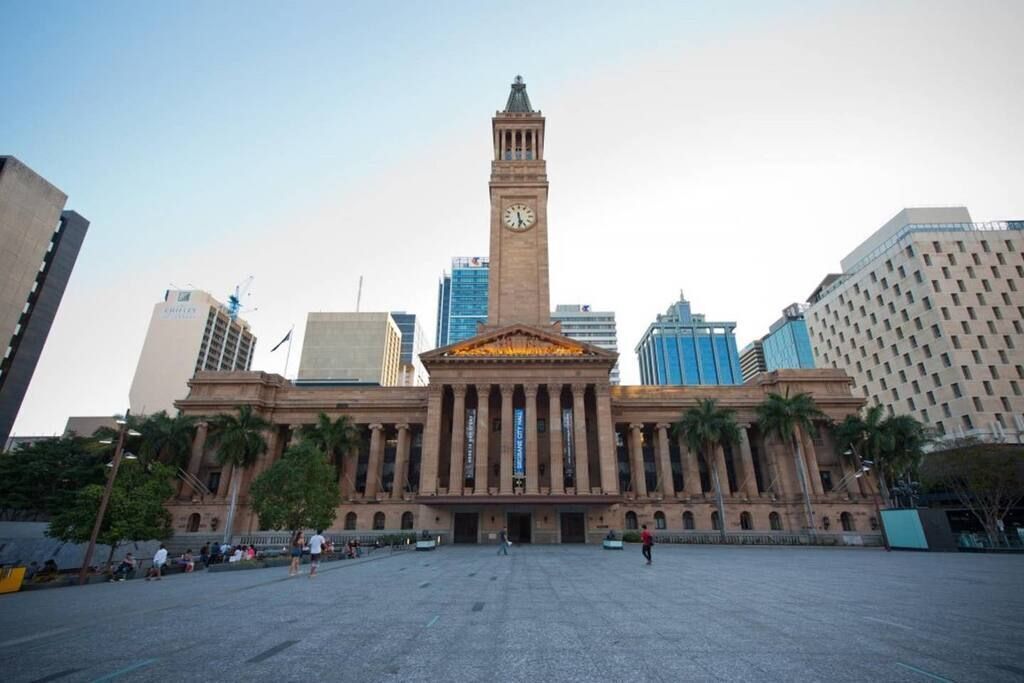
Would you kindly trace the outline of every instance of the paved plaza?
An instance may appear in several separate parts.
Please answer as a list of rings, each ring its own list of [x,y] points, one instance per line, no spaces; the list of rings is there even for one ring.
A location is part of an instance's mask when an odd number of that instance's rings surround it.
[[[959,554],[886,553],[881,550],[656,546],[653,566],[643,566],[638,545],[616,552],[589,546],[514,547],[509,557],[496,556],[494,546],[459,546],[426,553],[381,551],[364,559],[326,564],[317,578],[287,578],[287,568],[171,576],[160,582],[134,581],[0,596],[0,670],[4,681],[187,680],[486,681],[764,681],[1021,681],[1024,671],[1024,557]]]

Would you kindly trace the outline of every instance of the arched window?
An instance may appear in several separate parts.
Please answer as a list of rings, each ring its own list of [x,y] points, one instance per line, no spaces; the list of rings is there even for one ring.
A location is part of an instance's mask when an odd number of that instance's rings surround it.
[[[711,515],[711,522],[713,530],[720,530],[721,526],[718,511],[713,511]]]
[[[357,516],[355,512],[348,512],[345,518],[345,522],[344,526],[345,530],[356,530]]]
[[[689,511],[685,511],[683,514],[683,528],[686,530],[693,530],[695,527],[694,517],[693,513]]]
[[[413,529],[414,520],[412,512],[407,511],[402,514],[401,519],[401,530],[408,530]]]
[[[666,519],[664,513],[661,511],[657,511],[654,516],[655,524],[656,529],[663,530],[667,528]]]
[[[751,514],[747,511],[742,511],[740,517],[740,525],[742,530],[753,530],[752,518]]]
[[[851,514],[848,512],[842,512],[840,518],[843,531],[855,531],[855,524]]]
[[[781,519],[780,515],[776,512],[771,512],[769,516],[769,521],[771,530],[779,531],[782,530],[782,526]]]
[[[626,527],[627,530],[634,530],[638,529],[638,521],[636,513],[632,511],[627,512],[625,517]]]
[[[187,526],[187,532],[194,533],[198,531],[200,523],[200,516],[197,512],[190,515]]]
[[[373,530],[381,530],[385,529],[385,522],[386,520],[384,512],[378,512],[374,515],[373,522]]]

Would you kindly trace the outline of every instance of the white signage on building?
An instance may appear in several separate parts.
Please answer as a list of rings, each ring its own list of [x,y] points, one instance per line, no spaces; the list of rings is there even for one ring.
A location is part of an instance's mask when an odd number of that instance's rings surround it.
[[[194,305],[172,305],[161,310],[160,314],[160,318],[166,320],[190,320],[198,318],[198,307]]]

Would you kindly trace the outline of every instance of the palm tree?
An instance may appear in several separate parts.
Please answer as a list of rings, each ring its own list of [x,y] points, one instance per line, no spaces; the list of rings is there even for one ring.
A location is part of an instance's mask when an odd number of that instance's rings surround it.
[[[163,410],[145,418],[138,428],[142,435],[139,455],[145,461],[157,461],[181,469],[187,466],[197,421],[193,416],[178,415],[172,418]]]
[[[809,488],[808,473],[802,450],[802,435],[804,431],[810,432],[814,427],[814,420],[827,419],[817,407],[811,395],[802,391],[790,397],[788,389],[785,396],[775,393],[769,394],[758,408],[759,426],[762,432],[767,435],[774,435],[783,443],[788,443],[792,447],[805,504],[807,525],[812,536],[816,533]]]
[[[315,424],[302,426],[301,431],[302,439],[313,444],[333,462],[339,478],[342,473],[342,460],[344,455],[360,444],[360,434],[354,423],[350,417],[343,415],[332,421],[330,417],[321,411]]]
[[[210,422],[209,440],[217,449],[217,458],[220,465],[232,465],[231,497],[228,515],[224,530],[224,542],[229,544],[240,483],[244,470],[252,467],[267,448],[267,443],[263,433],[272,427],[269,422],[255,414],[251,405],[243,405],[238,408],[238,415],[223,414],[215,416]]]
[[[717,460],[714,454],[718,447],[739,442],[739,429],[735,420],[735,410],[718,407],[716,399],[699,399],[696,406],[687,410],[673,428],[675,434],[682,434],[692,452],[702,452],[710,473],[715,491],[718,511],[720,532],[722,541],[726,541],[726,521],[721,483],[721,479],[727,473],[718,471]]]
[[[892,504],[889,482],[914,474],[923,454],[923,449],[928,440],[924,426],[911,416],[901,415],[885,418],[882,405],[868,407],[863,416],[849,415],[836,429],[837,444],[841,450],[849,452],[851,457],[869,461],[878,478],[880,493],[887,506]],[[858,461],[853,464],[858,467],[863,463]]]

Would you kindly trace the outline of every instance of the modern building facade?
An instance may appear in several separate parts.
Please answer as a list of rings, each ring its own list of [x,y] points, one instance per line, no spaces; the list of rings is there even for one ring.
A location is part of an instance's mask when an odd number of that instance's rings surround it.
[[[769,332],[762,340],[765,364],[768,371],[780,369],[815,368],[814,358],[804,314],[806,307],[795,303],[784,309],[782,317],[771,326]]]
[[[402,336],[399,326],[389,312],[322,312],[308,314],[297,380],[301,382],[367,384],[383,386],[398,386],[400,379]]]
[[[5,350],[0,362],[0,444],[7,441],[40,357],[89,226],[89,222],[76,212],[63,210],[68,196],[12,156],[0,156],[0,342]]]
[[[163,300],[155,305],[129,393],[130,408],[134,415],[147,415],[162,411],[175,415],[175,401],[188,395],[188,383],[195,373],[208,371],[225,372],[250,369],[256,340],[246,321],[231,318],[225,306],[208,293],[200,290],[167,290]]]
[[[642,385],[698,385],[739,384],[743,382],[734,332],[736,322],[707,322],[703,314],[692,314],[690,304],[681,292],[679,300],[673,304],[650,325],[635,350],[638,358]]]
[[[755,340],[749,344],[740,351],[740,363],[742,378],[744,383],[749,381],[758,374],[767,371],[762,343],[762,340]]]
[[[551,320],[561,326],[561,333],[567,337],[590,344],[611,352],[617,353],[617,335],[615,315],[614,311],[593,311],[590,305],[573,304],[569,305],[559,304],[551,315]],[[610,374],[610,385],[618,385],[620,381],[618,362]]]
[[[439,285],[436,346],[443,346],[467,339],[477,334],[479,326],[487,322],[489,279],[489,259],[485,257],[456,257],[452,259],[451,273],[443,272]]]
[[[399,362],[399,378],[397,382],[399,386],[423,386],[427,384],[428,377],[419,357],[426,350],[425,335],[421,326],[417,320],[416,315],[401,311],[399,312],[391,312],[391,316],[399,328],[401,335],[401,348]]]
[[[822,367],[841,369],[853,378],[855,392],[872,404],[885,406],[891,414],[909,414],[948,436],[972,436],[1020,441],[1024,430],[1024,221],[974,223],[965,207],[904,209],[842,261],[842,274],[831,274],[812,294],[806,316],[816,361]]]
[[[466,543],[496,543],[500,528],[507,527],[513,541],[545,543],[599,543],[609,530],[636,529],[642,522],[666,539],[697,541],[717,537],[716,526],[731,533],[788,535],[796,543],[806,526],[838,542],[879,543],[873,486],[839,455],[823,425],[809,432],[799,461],[789,447],[757,429],[757,408],[769,393],[810,392],[825,415],[838,420],[860,409],[864,400],[851,395],[848,378],[838,370],[785,370],[765,374],[755,383],[712,386],[610,386],[610,376],[618,354],[566,336],[550,320],[547,271],[547,184],[543,117],[530,106],[522,80],[517,78],[505,109],[492,118],[491,211],[491,270],[502,275],[492,278],[488,322],[476,336],[421,354],[431,382],[426,387],[308,386],[260,372],[198,373],[179,408],[200,420],[187,470],[202,481],[217,481],[208,494],[183,488],[171,507],[176,533],[208,532],[226,517],[232,477],[240,478],[237,533],[260,530],[246,493],[252,480],[284,453],[303,425],[313,423],[321,411],[332,418],[347,414],[363,434],[359,446],[343,456],[338,480],[342,501],[330,533],[363,535],[405,529]],[[236,473],[219,465],[204,422],[210,417],[247,403],[269,422],[268,451],[253,468]],[[738,442],[706,453],[690,450],[670,427],[684,411],[706,397],[733,407],[741,428]],[[813,514],[808,517],[797,473],[806,469]],[[726,515],[720,519],[712,479],[720,473]],[[738,361],[721,361],[712,344],[710,365],[729,366],[733,377],[739,378]]]

